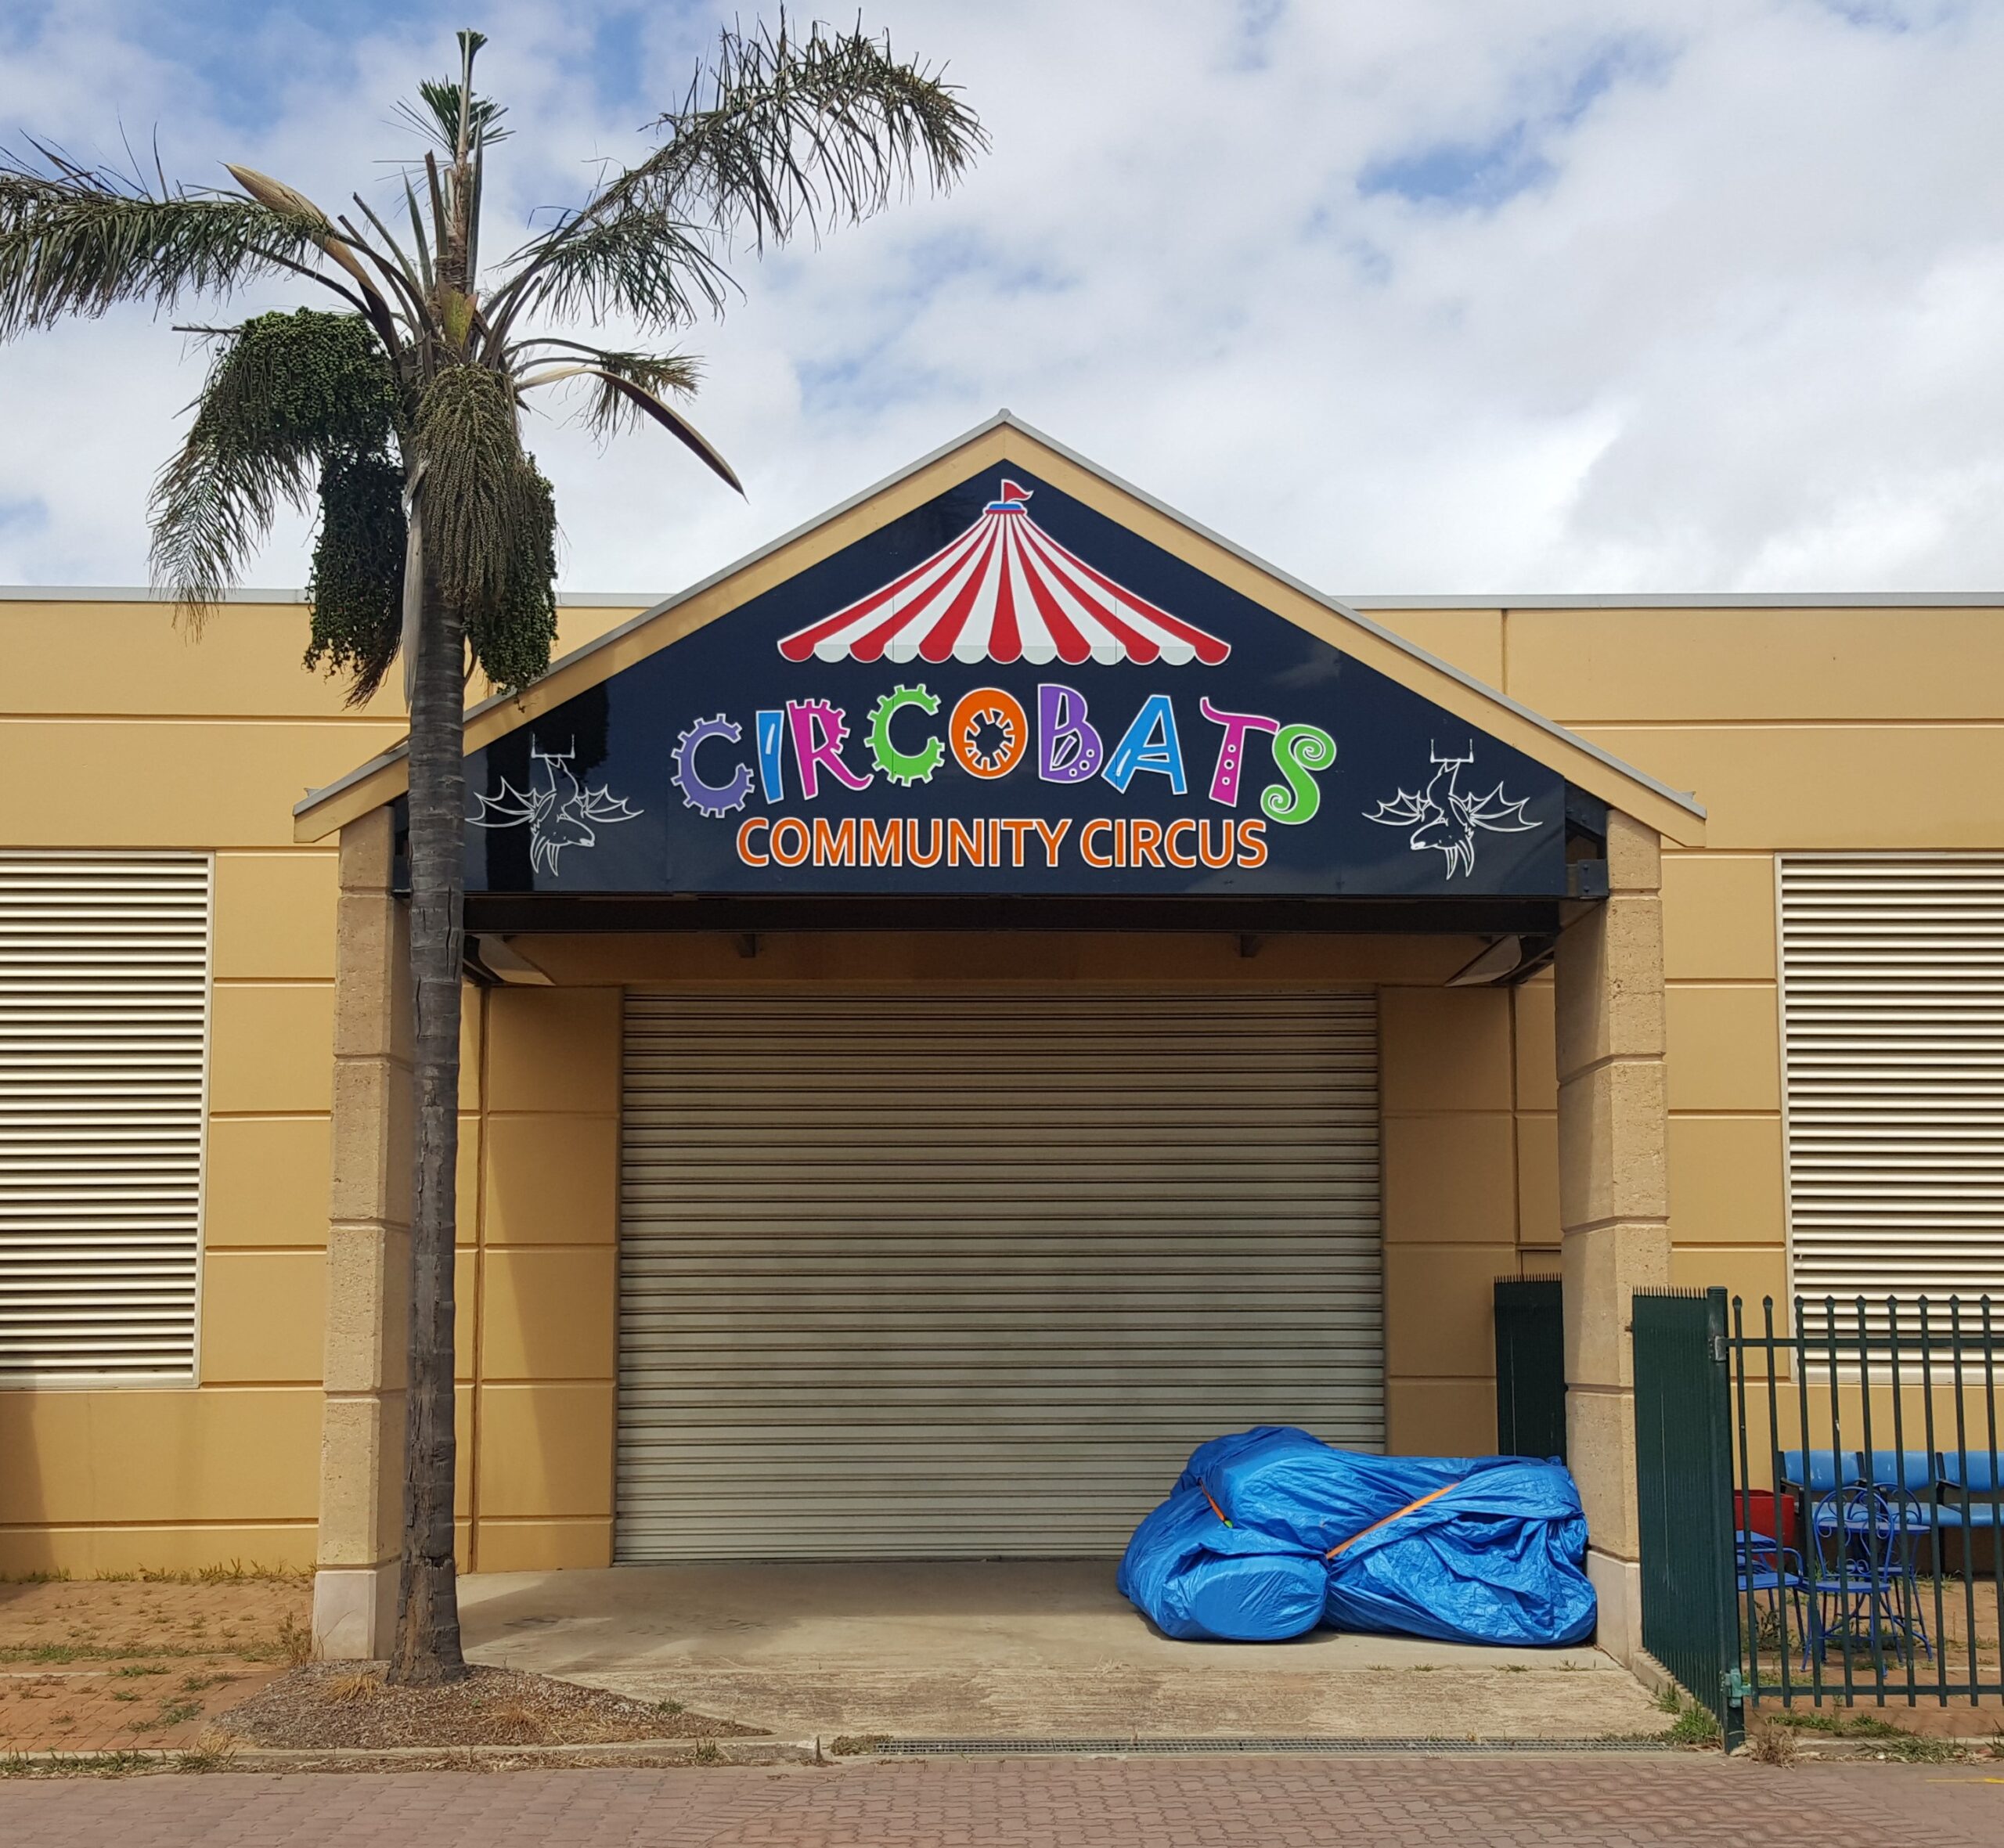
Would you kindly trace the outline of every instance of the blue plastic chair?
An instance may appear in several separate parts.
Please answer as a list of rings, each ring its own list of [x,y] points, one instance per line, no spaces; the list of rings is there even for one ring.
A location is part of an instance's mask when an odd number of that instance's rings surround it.
[[[1932,1659],[1932,1648],[1921,1613],[1913,1558],[1915,1541],[1928,1527],[1912,1497],[1892,1497],[1868,1483],[1854,1481],[1822,1495],[1815,1505],[1810,1547],[1804,1665],[1826,1653],[1831,1637],[1865,1643],[1876,1657],[1918,1647]]]
[[[1784,1450],[1779,1454],[1779,1479],[1785,1488],[1808,1490],[1811,1495],[1825,1495],[1845,1485],[1858,1483],[1865,1480],[1862,1454],[1857,1451],[1822,1449]]]
[[[1996,1459],[1988,1451],[1942,1451],[1935,1473],[1952,1497],[1936,1510],[1936,1517],[1945,1527],[1995,1527],[1998,1512],[1991,1497],[2004,1497],[2004,1486]]]
[[[2004,1482],[2000,1482],[1999,1458],[1987,1450],[1943,1453],[1937,1459],[1937,1474],[1944,1496],[1933,1512],[1938,1525],[1945,1529],[1988,1529],[1997,1526],[2000,1499],[2004,1499]]]
[[[1931,1497],[1939,1472],[1940,1460],[1936,1453],[1923,1450],[1875,1450],[1869,1454],[1869,1479],[1872,1486],[1883,1490],[1898,1491],[1912,1497]]]

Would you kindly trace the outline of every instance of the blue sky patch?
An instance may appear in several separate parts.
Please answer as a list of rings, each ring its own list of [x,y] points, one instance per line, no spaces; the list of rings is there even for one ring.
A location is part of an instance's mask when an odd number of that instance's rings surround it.
[[[1577,63],[1534,74],[1516,87],[1538,100],[1486,139],[1442,139],[1369,161],[1358,175],[1358,191],[1366,197],[1389,195],[1416,204],[1486,211],[1552,180],[1559,169],[1545,147],[1557,135],[1580,122],[1601,97],[1621,82],[1654,80],[1668,67],[1667,50],[1651,41],[1631,37],[1602,43]]]
[[[1490,209],[1551,178],[1555,169],[1530,143],[1530,124],[1519,121],[1486,143],[1443,142],[1368,164],[1359,176],[1359,189],[1366,197],[1389,194],[1415,203]]]

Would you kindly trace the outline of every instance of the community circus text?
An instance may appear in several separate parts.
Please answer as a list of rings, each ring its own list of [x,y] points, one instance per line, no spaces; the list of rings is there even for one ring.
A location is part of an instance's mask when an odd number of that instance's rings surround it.
[[[1335,762],[1336,741],[1322,728],[1197,701],[1198,726],[1187,728],[1170,694],[1149,693],[1116,733],[1076,687],[1055,682],[1037,686],[1033,714],[1009,690],[980,686],[949,701],[922,683],[883,694],[853,744],[845,711],[823,699],[794,700],[755,713],[750,730],[724,714],[698,720],[678,737],[672,778],[687,806],[720,821],[744,812],[755,788],[766,804],[814,803],[837,789],[861,792],[881,778],[900,787],[930,782],[943,771],[993,785],[1013,776],[1066,787],[1102,781],[1119,796],[1189,793],[1186,757],[1209,773],[1208,801],[1226,812],[1240,809],[1252,739],[1260,737],[1274,775],[1245,805],[1259,812],[1159,819],[1117,812],[1094,818],[976,816],[935,818],[744,814],[735,827],[737,857],[747,866],[1060,866],[1069,855],[1087,867],[1257,867],[1267,860],[1266,825],[1302,826],[1321,808],[1317,776]]]

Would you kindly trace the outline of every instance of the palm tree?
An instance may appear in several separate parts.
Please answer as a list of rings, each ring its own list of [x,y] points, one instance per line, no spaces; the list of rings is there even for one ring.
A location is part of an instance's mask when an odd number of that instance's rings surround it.
[[[888,38],[788,25],[729,31],[681,102],[653,122],[657,145],[633,166],[604,171],[582,203],[533,232],[489,273],[481,260],[482,176],[504,112],[472,87],[481,34],[462,31],[457,78],[422,85],[405,119],[434,144],[402,168],[398,197],[381,214],[358,193],[351,219],[247,167],[229,166],[233,190],[170,185],[156,157],[153,177],[81,164],[41,141],[0,153],[0,338],[135,301],[162,307],[294,276],[330,290],[342,304],[196,330],[214,341],[212,362],[184,444],[157,477],[151,510],[155,577],[196,625],[241,575],[283,503],[317,514],[308,662],[347,678],[351,701],[367,701],[401,654],[409,711],[409,788],[416,1158],[403,1536],[392,1679],[418,1684],[463,1676],[454,1570],[453,1258],[464,845],[463,690],[472,665],[499,688],[521,688],[546,671],[555,629],[553,495],[522,442],[519,412],[528,393],[560,385],[588,391],[584,420],[606,434],[652,420],[737,488],[730,466],[667,400],[693,391],[697,369],[683,351],[620,349],[547,331],[618,319],[650,342],[726,305],[731,239],[754,250],[870,214],[921,182],[950,187],[987,141],[976,117],[937,70],[893,57]]]

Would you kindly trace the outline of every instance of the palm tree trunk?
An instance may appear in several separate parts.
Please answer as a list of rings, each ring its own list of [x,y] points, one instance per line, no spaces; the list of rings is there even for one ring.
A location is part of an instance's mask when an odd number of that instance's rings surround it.
[[[389,1679],[410,1685],[457,1680],[467,1673],[460,1645],[455,1569],[455,1201],[464,877],[463,632],[460,614],[438,595],[434,575],[427,570],[410,715],[409,798],[415,1144],[404,1518],[396,1634]]]

